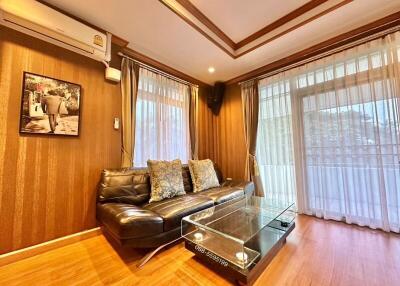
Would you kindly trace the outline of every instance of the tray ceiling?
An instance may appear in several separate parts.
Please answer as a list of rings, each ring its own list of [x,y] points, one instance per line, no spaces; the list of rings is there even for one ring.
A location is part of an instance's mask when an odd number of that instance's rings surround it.
[[[400,10],[400,0],[312,0],[288,0],[284,1],[266,0],[243,1],[239,0],[133,0],[105,1],[87,0],[47,0],[47,2],[115,34],[129,41],[128,47],[200,80],[211,84],[218,80],[225,81],[270,63],[340,34],[356,28]],[[215,67],[215,72],[211,74],[207,71],[210,66]]]
[[[195,6],[232,39],[233,41],[238,42],[246,37],[279,19],[305,4],[310,0],[288,0],[284,1],[268,0],[254,0],[250,1],[236,0],[191,0],[191,3]]]

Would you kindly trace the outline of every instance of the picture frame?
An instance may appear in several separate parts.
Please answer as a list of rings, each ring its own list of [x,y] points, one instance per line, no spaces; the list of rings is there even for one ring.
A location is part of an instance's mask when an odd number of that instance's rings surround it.
[[[75,137],[79,136],[80,128],[80,124],[82,93],[82,89],[81,85],[58,79],[46,76],[24,71],[23,76],[19,130],[20,134],[62,136],[71,136]]]

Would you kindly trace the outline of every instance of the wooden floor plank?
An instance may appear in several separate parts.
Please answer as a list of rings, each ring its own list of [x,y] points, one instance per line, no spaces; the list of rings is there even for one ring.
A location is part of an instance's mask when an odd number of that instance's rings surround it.
[[[255,285],[303,285],[332,286],[341,285],[345,286],[392,285],[399,285],[400,277],[400,236],[395,234],[315,218],[301,215],[297,218],[295,230],[290,234],[285,245],[257,281]],[[0,285],[141,285],[146,286],[157,285],[194,285],[233,285],[234,281],[220,276],[202,264],[180,243],[173,245],[153,258],[150,262],[140,269],[135,266],[146,250],[123,249],[112,244],[102,234],[94,237],[7,265],[0,267]]]

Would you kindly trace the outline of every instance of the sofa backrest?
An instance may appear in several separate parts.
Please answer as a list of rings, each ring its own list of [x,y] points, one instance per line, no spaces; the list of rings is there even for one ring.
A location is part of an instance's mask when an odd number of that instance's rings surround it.
[[[148,202],[150,198],[151,187],[150,182],[150,176],[147,168],[124,168],[120,169],[107,169],[103,170],[98,193],[98,201],[103,203],[108,202],[129,203],[127,204],[141,205]],[[185,192],[189,193],[193,192],[192,182],[189,169],[187,165],[184,165],[182,169],[182,174]],[[222,178],[221,173],[215,165],[216,172],[220,182],[222,182]]]

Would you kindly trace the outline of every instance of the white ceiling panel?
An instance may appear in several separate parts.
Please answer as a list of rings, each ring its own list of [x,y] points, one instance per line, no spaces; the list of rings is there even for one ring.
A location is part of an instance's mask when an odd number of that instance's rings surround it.
[[[193,77],[210,84],[218,80],[225,81],[309,47],[319,42],[366,24],[400,10],[400,0],[356,0],[305,25],[241,57],[234,59],[229,56],[160,2],[156,0],[126,0],[112,1],[84,0],[48,0],[48,2],[129,41],[129,47],[152,58],[183,72]],[[216,11],[210,6],[215,5],[221,7],[225,2],[230,8],[228,13],[220,16],[211,14],[207,16],[222,28],[226,30],[226,34],[238,39],[253,29],[284,14],[289,10],[302,5],[304,1],[272,1],[255,0],[251,1],[229,0],[216,0],[212,1],[192,0],[205,14],[210,13],[205,9]],[[265,12],[253,11],[244,17],[244,2],[254,2],[252,7],[266,7],[275,3],[281,3],[269,14]],[[213,74],[208,73],[208,66],[214,66],[216,70]],[[245,25],[239,22],[246,18]],[[226,28],[225,23],[231,27]]]

